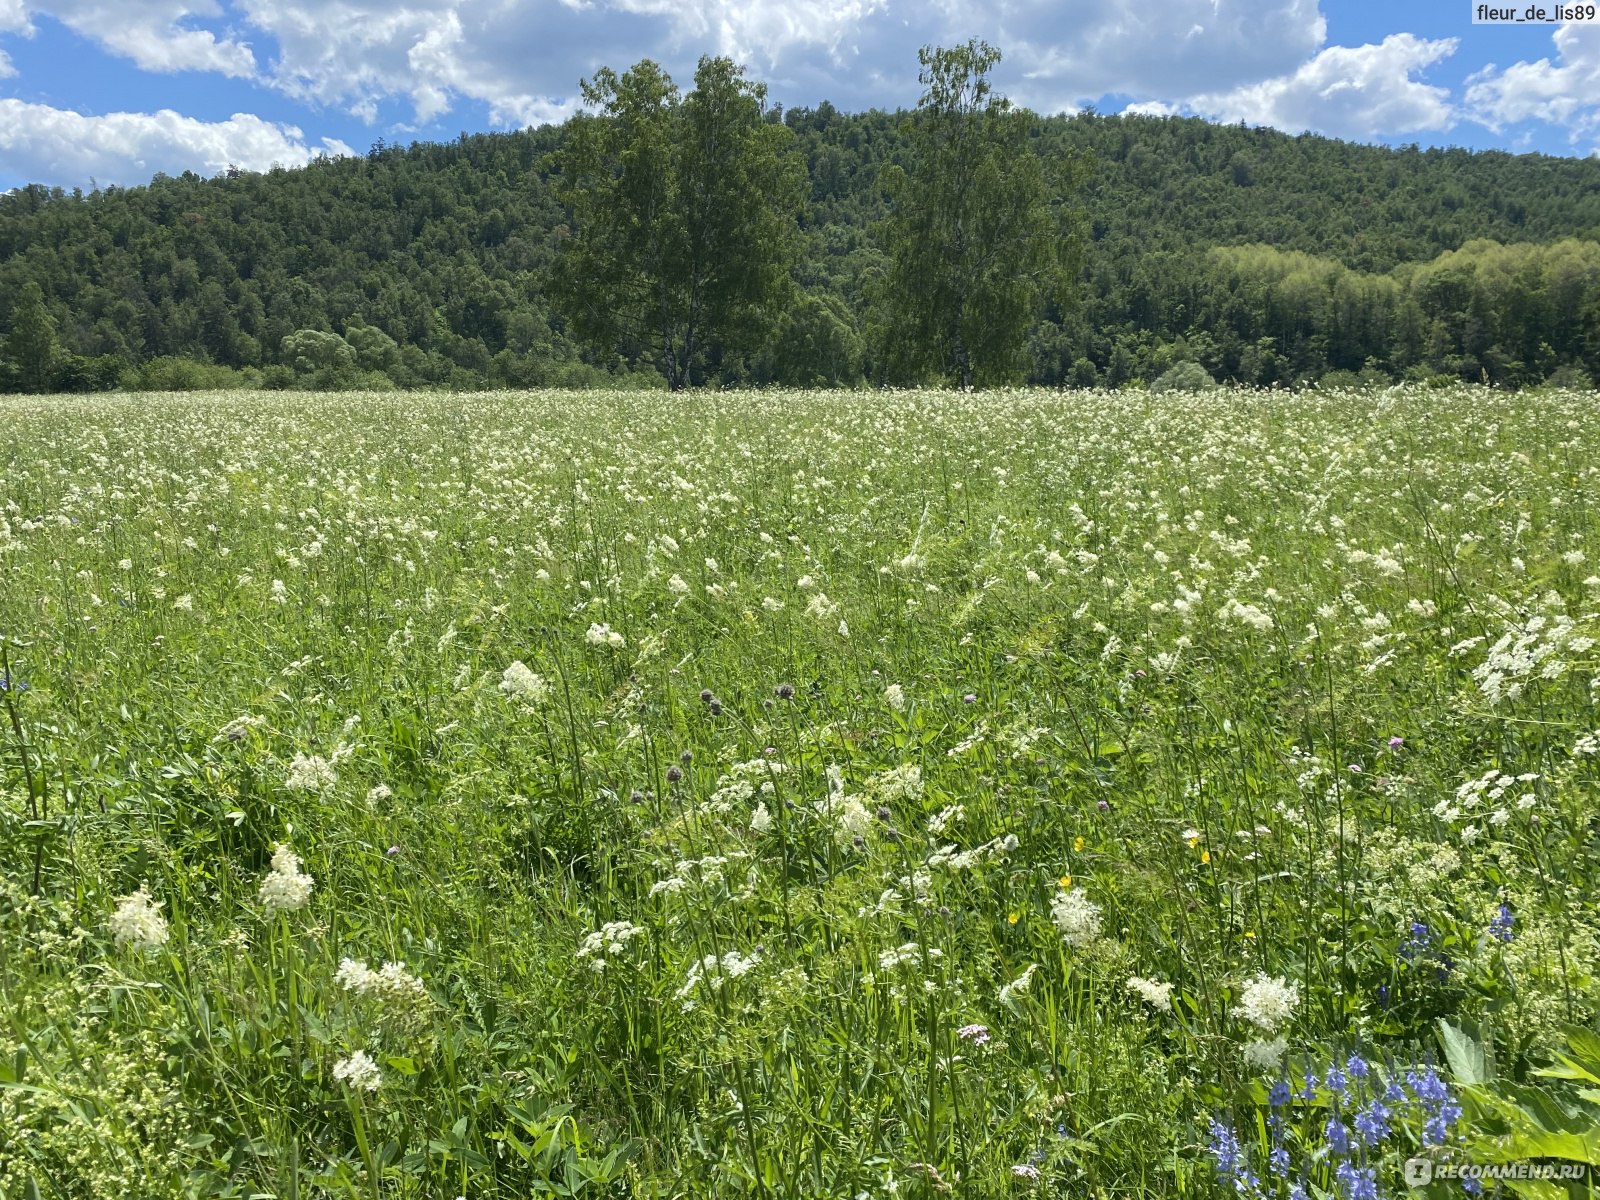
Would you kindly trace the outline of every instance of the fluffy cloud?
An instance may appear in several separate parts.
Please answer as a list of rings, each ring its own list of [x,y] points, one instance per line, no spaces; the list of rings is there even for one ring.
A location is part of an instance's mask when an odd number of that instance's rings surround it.
[[[1330,46],[1289,74],[1221,92],[1190,97],[1181,107],[1221,121],[1266,125],[1292,132],[1310,130],[1350,140],[1420,131],[1437,131],[1452,128],[1458,117],[1447,89],[1425,84],[1413,76],[1456,51],[1457,38],[1430,40],[1401,32],[1387,37],[1380,43],[1356,47]],[[1174,112],[1181,106],[1155,103],[1134,106],[1144,112]]]
[[[1545,57],[1535,62],[1520,62],[1501,70],[1492,65],[1472,76],[1465,94],[1465,107],[1471,117],[1498,132],[1503,126],[1533,119],[1566,127],[1573,142],[1600,134],[1600,24],[1569,24],[1558,27],[1554,34],[1558,64]]]
[[[649,0],[407,0],[399,5],[371,0],[235,0],[236,10],[280,49],[265,76],[292,96],[345,109],[373,122],[381,102],[407,99],[418,122],[434,121],[459,98],[485,103],[497,123],[520,124],[560,118],[570,112],[578,79],[604,64],[622,68],[645,56],[656,58],[685,83],[700,53],[729,54],[770,82],[776,95],[809,104],[826,97],[849,109],[914,103],[917,45],[952,44],[978,32],[1008,52],[1001,83],[1020,101],[1053,112],[1110,93],[1179,96],[1254,82],[1292,69],[1320,46],[1326,31],[1316,0],[1166,0],[1160,5],[1130,5],[1124,0],[934,0]]]
[[[324,138],[320,151],[308,147],[299,128],[271,123],[251,114],[236,114],[224,122],[204,122],[167,110],[151,113],[124,112],[93,116],[13,99],[0,99],[0,150],[10,175],[68,185],[87,185],[92,178],[102,183],[144,183],[156,171],[176,174],[189,169],[209,176],[233,164],[248,170],[266,170],[274,164],[299,165],[321,152],[350,155],[351,149],[344,143]]]
[[[46,14],[114,54],[128,58],[144,70],[163,72],[194,70],[218,72],[232,77],[249,77],[255,73],[255,59],[248,45],[206,29],[193,27],[192,21],[223,16],[223,10],[216,0],[0,0],[0,29],[5,27],[6,2],[14,13]]]

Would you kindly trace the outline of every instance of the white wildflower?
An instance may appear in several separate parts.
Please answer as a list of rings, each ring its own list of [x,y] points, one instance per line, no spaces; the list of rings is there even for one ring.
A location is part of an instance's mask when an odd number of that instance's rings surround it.
[[[1175,985],[1169,982],[1164,982],[1135,976],[1129,978],[1125,985],[1129,991],[1140,996],[1150,1006],[1160,1012],[1172,1012],[1171,998]]]
[[[338,776],[331,762],[319,756],[309,756],[297,752],[291,761],[285,785],[290,790],[324,795],[337,784]]]
[[[121,899],[117,908],[108,921],[108,926],[118,947],[131,946],[146,953],[158,950],[169,940],[168,924],[159,912],[161,903],[150,896],[144,884],[137,891]]]
[[[1249,1042],[1243,1047],[1243,1056],[1247,1066],[1262,1072],[1276,1072],[1280,1067],[1283,1056],[1287,1048],[1287,1039],[1281,1036],[1273,1039],[1262,1039]]]
[[[1061,931],[1064,941],[1070,946],[1077,948],[1088,946],[1099,937],[1101,929],[1101,908],[1089,899],[1083,888],[1074,888],[1057,894],[1051,905],[1053,919]]]
[[[906,703],[906,698],[902,686],[896,683],[891,683],[884,689],[883,698],[888,707],[897,712],[904,712]]]
[[[610,628],[609,624],[599,623],[592,623],[587,630],[586,639],[592,645],[620,648],[625,644],[624,636]]]
[[[287,845],[279,844],[274,849],[271,869],[260,884],[258,896],[268,913],[294,911],[306,907],[314,884],[314,877],[300,871],[300,860]]]
[[[1269,1033],[1274,1033],[1291,1018],[1299,1002],[1299,986],[1282,977],[1269,977],[1263,973],[1259,973],[1244,984],[1239,1003],[1234,1010],[1235,1015]]]
[[[550,685],[544,677],[534,672],[520,660],[516,660],[503,671],[499,690],[513,697],[535,705],[547,699],[550,693]]]
[[[377,1091],[381,1083],[381,1072],[374,1060],[363,1050],[357,1050],[348,1057],[335,1064],[332,1074],[335,1080],[344,1083],[353,1089],[371,1092]]]

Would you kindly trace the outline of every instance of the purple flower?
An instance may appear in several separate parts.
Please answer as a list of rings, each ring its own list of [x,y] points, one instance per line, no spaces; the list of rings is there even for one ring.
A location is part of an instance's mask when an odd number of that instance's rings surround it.
[[[1291,1098],[1289,1085],[1286,1079],[1279,1079],[1272,1085],[1268,1095],[1269,1105],[1274,1109],[1279,1109],[1289,1104]]]
[[[1329,1116],[1325,1128],[1326,1139],[1329,1147],[1336,1155],[1345,1156],[1349,1154],[1351,1147],[1349,1128],[1336,1116]]]
[[[963,696],[962,701],[963,703],[968,705],[976,703],[977,699],[975,693],[969,693]]]
[[[1391,736],[1388,740],[1388,747],[1392,750],[1397,750],[1403,747],[1404,743],[1404,738],[1399,736]]]
[[[1337,1064],[1332,1064],[1328,1069],[1325,1080],[1325,1085],[1332,1094],[1339,1097],[1344,1096],[1347,1090],[1348,1082],[1346,1075]]]
[[[977,1046],[981,1046],[991,1040],[990,1032],[986,1026],[979,1024],[969,1024],[957,1030],[958,1037],[971,1041]]]

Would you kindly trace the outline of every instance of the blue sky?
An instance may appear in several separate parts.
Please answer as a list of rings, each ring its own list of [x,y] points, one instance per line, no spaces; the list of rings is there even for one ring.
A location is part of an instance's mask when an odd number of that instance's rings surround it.
[[[1038,110],[1185,113],[1390,144],[1456,145],[1569,155],[1600,154],[1600,25],[1474,25],[1471,0],[595,0],[57,0],[0,0],[0,189],[31,181],[66,187],[140,183],[157,171],[214,174],[231,164],[254,170],[303,162],[313,154],[363,152],[378,138],[398,143],[559,120],[572,110],[580,76],[652,56],[686,85],[701,53],[730,53],[769,85],[772,98],[791,107],[828,99],[846,110],[915,104],[918,46],[983,37],[1006,52],[996,80],[1015,99]]]

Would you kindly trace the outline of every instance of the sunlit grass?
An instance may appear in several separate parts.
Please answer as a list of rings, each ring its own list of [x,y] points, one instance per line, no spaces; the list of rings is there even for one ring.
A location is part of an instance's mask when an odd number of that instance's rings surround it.
[[[1599,1006],[1595,901],[1600,402],[1590,393],[1391,390],[1365,393],[857,393],[136,396],[0,401],[0,626],[9,667],[0,704],[0,1197],[714,1195],[1212,1194],[1207,1123],[1223,1113],[1253,1140],[1268,1083],[1355,1052],[1398,1069],[1440,1059],[1439,1018],[1488,1042],[1505,1079],[1522,1079]],[[1373,1166],[1397,1187],[1397,1142]],[[1324,1155],[1307,1182],[1340,1187]]]

